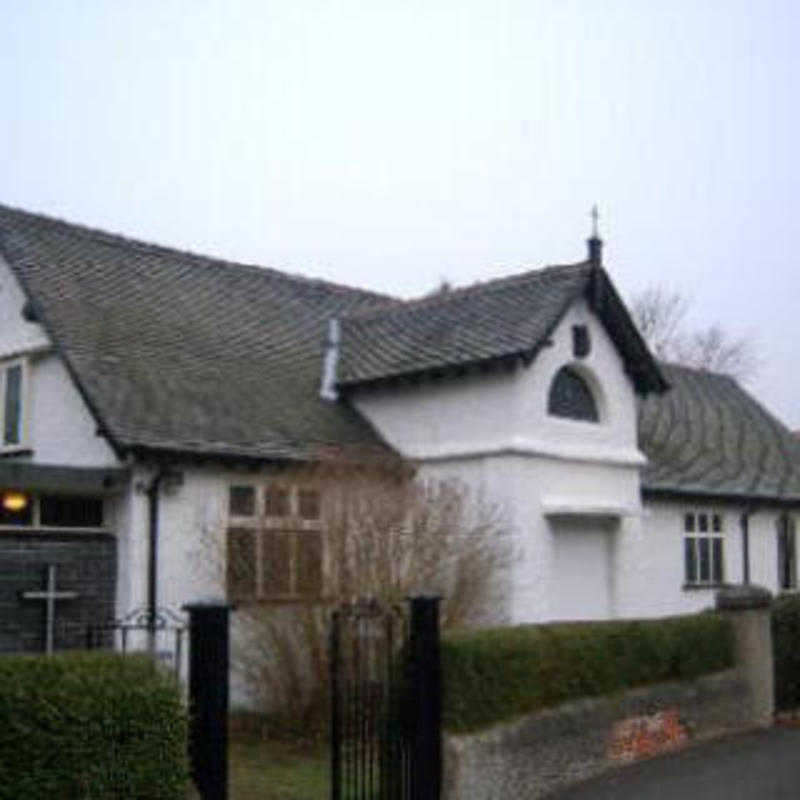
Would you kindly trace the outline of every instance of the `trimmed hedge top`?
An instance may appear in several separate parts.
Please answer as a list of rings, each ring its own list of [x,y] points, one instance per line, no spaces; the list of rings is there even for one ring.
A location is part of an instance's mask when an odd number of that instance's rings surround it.
[[[443,722],[446,729],[456,732],[471,731],[541,709],[580,698],[612,694],[632,687],[663,682],[684,680],[731,667],[734,662],[734,638],[729,621],[714,612],[695,615],[643,621],[620,621],[545,625],[490,629],[448,635],[442,642],[442,661],[444,688]]]
[[[51,657],[28,655],[7,655],[0,658],[0,798],[63,798],[176,800],[184,797],[187,778],[186,747],[187,723],[178,685],[145,657],[99,652],[58,654]]]

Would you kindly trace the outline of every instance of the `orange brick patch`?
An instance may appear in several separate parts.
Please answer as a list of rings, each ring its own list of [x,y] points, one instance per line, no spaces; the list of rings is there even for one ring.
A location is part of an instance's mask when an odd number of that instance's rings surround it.
[[[608,757],[616,761],[631,761],[676,749],[689,739],[689,733],[685,725],[681,722],[677,710],[668,710],[651,715],[627,718],[615,724],[612,729],[607,750]]]

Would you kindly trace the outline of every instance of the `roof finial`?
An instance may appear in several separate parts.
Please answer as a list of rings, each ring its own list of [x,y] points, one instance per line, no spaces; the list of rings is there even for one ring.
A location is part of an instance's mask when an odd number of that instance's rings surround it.
[[[599,213],[596,203],[592,208],[591,212],[592,224],[592,236],[587,240],[588,248],[588,260],[593,267],[602,267],[602,249],[603,243],[598,234],[598,227]]]

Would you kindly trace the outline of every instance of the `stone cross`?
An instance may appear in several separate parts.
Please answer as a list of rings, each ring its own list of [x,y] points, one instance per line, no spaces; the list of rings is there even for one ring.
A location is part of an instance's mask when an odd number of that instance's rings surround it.
[[[55,613],[55,604],[57,600],[75,599],[79,593],[72,591],[56,591],[56,574],[57,568],[55,564],[49,564],[47,568],[47,584],[45,589],[22,592],[22,598],[30,600],[41,600],[46,602],[46,652],[49,656],[53,652]]]

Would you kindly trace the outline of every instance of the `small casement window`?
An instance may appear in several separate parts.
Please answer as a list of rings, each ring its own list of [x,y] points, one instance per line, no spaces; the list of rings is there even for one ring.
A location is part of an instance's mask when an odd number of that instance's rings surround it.
[[[705,512],[692,512],[684,514],[684,550],[685,582],[687,586],[712,586],[724,583],[724,518],[720,513]]]
[[[551,384],[548,401],[548,414],[555,416],[584,421],[599,422],[599,416],[595,399],[589,386],[582,376],[573,368],[565,366],[558,371]]]
[[[319,598],[323,592],[323,543],[321,525],[321,495],[317,489],[277,483],[264,486],[234,486],[229,489],[229,520],[226,554],[228,598],[240,602],[293,600]]]
[[[103,502],[101,498],[89,496],[76,496],[59,494],[40,495],[39,502],[40,522],[41,526],[56,527],[81,528],[103,527]]]
[[[64,494],[34,494],[14,489],[0,489],[0,525],[7,526],[54,528],[88,529],[103,528],[104,522],[104,503],[102,497]]]
[[[3,437],[2,448],[16,448],[23,444],[23,430],[24,366],[21,361],[3,366],[0,376],[2,396],[2,423]]]
[[[795,526],[793,518],[787,514],[781,514],[777,521],[777,547],[778,569],[778,587],[782,590],[791,590],[797,588],[796,538],[795,533]]]

